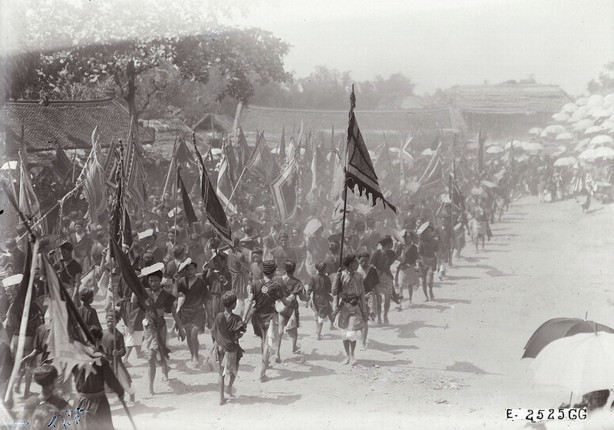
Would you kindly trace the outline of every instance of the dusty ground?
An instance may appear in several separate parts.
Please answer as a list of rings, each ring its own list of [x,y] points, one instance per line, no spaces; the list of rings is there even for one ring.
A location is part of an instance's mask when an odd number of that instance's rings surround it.
[[[263,384],[256,382],[259,342],[250,332],[241,340],[246,353],[236,385],[238,396],[225,406],[218,406],[217,373],[187,368],[188,348],[172,340],[171,379],[169,383],[156,382],[158,394],[152,399],[144,399],[147,381],[145,361],[133,359],[132,372],[138,400],[131,408],[138,430],[164,428],[258,429],[285,424],[295,429],[395,428],[522,428],[526,423],[505,421],[506,408],[551,408],[569,400],[569,393],[561,389],[534,385],[528,360],[520,360],[524,345],[535,329],[546,320],[562,316],[588,318],[614,327],[612,307],[614,271],[614,206],[597,206],[585,216],[574,200],[540,205],[535,198],[526,198],[514,203],[502,222],[493,225],[494,239],[478,254],[469,245],[445,281],[436,283],[435,302],[425,302],[421,291],[415,294],[413,307],[400,312],[391,311],[391,326],[370,329],[369,351],[357,351],[358,365],[353,368],[342,365],[342,346],[338,332],[329,332],[325,326],[324,341],[316,341],[311,316],[304,309],[299,341],[304,354],[292,355],[288,339],[282,345],[283,364],[273,366],[269,373],[273,380]],[[112,404],[117,429],[132,428],[115,399]],[[209,334],[200,337],[210,347]]]

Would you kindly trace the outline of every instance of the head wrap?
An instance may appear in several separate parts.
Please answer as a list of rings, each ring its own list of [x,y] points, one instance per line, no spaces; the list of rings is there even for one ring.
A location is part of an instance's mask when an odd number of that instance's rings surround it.
[[[68,241],[64,241],[60,246],[60,249],[65,250],[72,252],[74,248],[73,244],[72,243]]]
[[[280,232],[279,238],[278,236],[279,240],[280,240],[284,238],[287,239],[289,238],[289,236],[286,232],[282,232],[281,234]]]
[[[82,289],[80,292],[80,299],[83,301],[91,299],[94,297],[94,293],[92,289]]]
[[[354,254],[349,254],[344,257],[343,262],[344,266],[348,267],[356,258],[356,255]]]
[[[176,245],[175,247],[174,245],[172,252],[174,257],[177,258],[181,257],[185,249],[183,245]]]
[[[316,264],[315,267],[317,271],[317,272],[321,274],[325,272],[327,266],[325,262],[320,262]]]
[[[56,368],[52,365],[48,364],[44,364],[37,367],[34,371],[33,375],[35,382],[42,386],[47,386],[53,383],[58,376],[58,372]]]
[[[148,278],[153,276],[158,277],[161,279],[163,279],[164,276],[162,271],[158,270],[148,274],[147,276]]]
[[[358,258],[362,258],[365,257],[369,258],[370,257],[370,253],[367,251],[366,250],[359,252],[357,255]]]
[[[277,266],[274,260],[267,260],[263,262],[263,273],[267,275],[274,273],[277,267]]]
[[[286,272],[292,272],[294,271],[296,267],[296,263],[293,260],[289,259],[284,261],[284,268]]]
[[[222,294],[221,300],[224,307],[229,307],[233,305],[237,302],[237,296],[231,291],[227,291]]]
[[[390,235],[386,235],[379,241],[379,245],[380,244],[383,246],[391,245],[393,242],[392,238]]]
[[[259,248],[257,248],[252,251],[252,255],[258,254],[259,255],[263,255],[263,250]]]

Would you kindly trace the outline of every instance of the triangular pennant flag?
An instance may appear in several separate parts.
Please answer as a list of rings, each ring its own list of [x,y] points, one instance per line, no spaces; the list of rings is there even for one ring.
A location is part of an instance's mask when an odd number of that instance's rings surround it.
[[[230,151],[229,145],[225,145],[223,149],[222,157],[218,174],[217,187],[217,194],[220,200],[226,209],[230,210],[233,214],[237,214],[237,208],[231,201],[234,186],[234,182],[230,174],[230,164],[228,154]]]
[[[396,213],[396,208],[385,199],[379,185],[379,181],[374,169],[371,159],[356,120],[353,108],[355,102],[354,91],[351,95],[352,105],[348,127],[348,136],[347,151],[346,184],[352,192],[357,186],[361,196],[364,192],[367,197],[371,194],[372,206],[375,206],[377,199],[381,199],[384,206],[388,206]]]

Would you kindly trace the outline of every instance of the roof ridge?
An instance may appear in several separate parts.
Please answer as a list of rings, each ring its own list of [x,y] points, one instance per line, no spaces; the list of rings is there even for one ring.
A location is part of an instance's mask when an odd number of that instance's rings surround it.
[[[246,109],[258,109],[271,111],[275,110],[287,112],[308,113],[342,113],[347,115],[348,110],[336,109],[338,110],[314,109],[296,109],[292,108],[270,107],[255,105],[249,105]],[[440,112],[447,111],[447,107],[443,107],[441,108],[408,109],[381,109],[383,110],[375,109],[355,109],[354,112],[369,113],[392,113],[425,112]]]

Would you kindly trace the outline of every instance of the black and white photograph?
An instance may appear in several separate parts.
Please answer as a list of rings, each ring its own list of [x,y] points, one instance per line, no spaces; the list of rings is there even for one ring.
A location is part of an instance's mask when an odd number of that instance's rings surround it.
[[[0,0],[0,430],[146,430],[171,429],[270,430],[449,429],[614,430],[614,0]]]

